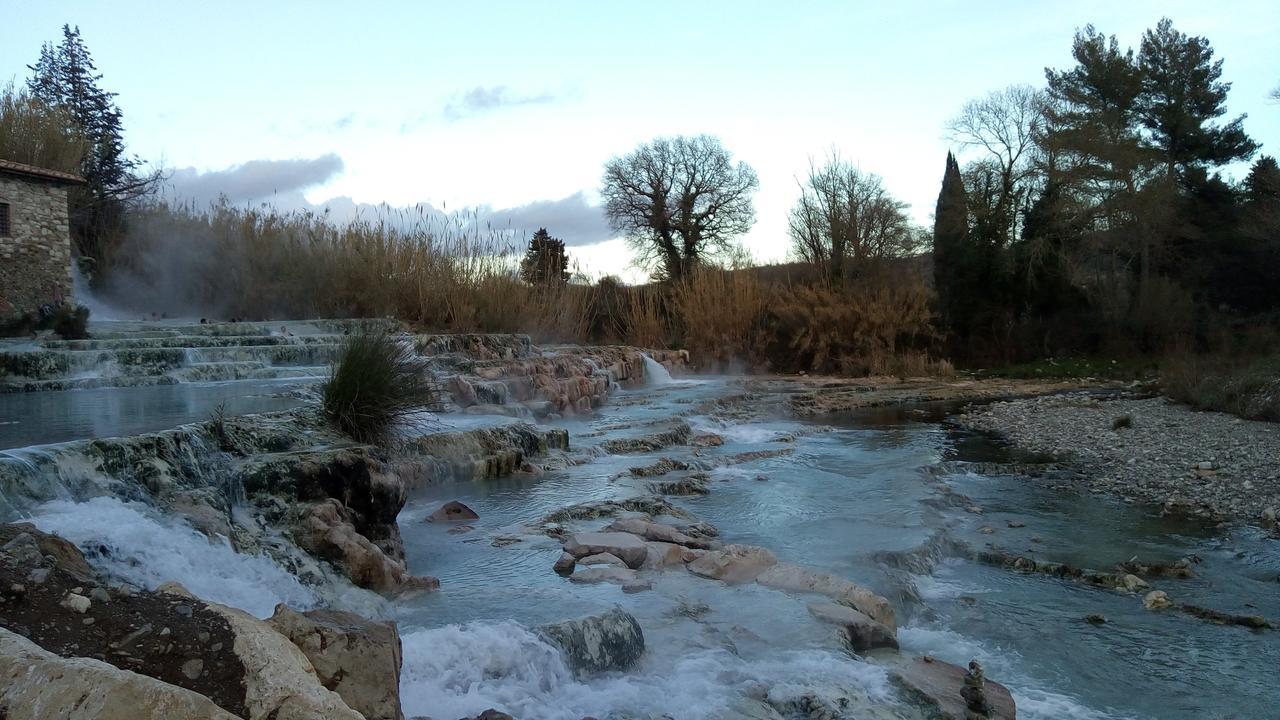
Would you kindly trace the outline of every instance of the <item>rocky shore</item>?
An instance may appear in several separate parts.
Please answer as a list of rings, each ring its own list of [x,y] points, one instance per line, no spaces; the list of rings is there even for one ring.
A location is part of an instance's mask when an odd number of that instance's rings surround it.
[[[1166,513],[1201,518],[1211,521],[1259,525],[1274,530],[1280,503],[1280,424],[1245,420],[1221,413],[1197,411],[1160,397],[1100,396],[1094,393],[1073,393],[998,402],[974,407],[953,419],[961,427],[998,434],[1021,451],[1065,460],[1076,473],[1056,476],[1058,482],[1072,482],[1093,492],[1115,496],[1127,502],[1149,504]]]

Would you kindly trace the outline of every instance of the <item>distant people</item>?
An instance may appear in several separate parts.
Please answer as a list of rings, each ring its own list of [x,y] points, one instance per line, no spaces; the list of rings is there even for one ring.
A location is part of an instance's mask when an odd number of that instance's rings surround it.
[[[199,322],[202,325],[208,324],[207,318],[202,317]]]

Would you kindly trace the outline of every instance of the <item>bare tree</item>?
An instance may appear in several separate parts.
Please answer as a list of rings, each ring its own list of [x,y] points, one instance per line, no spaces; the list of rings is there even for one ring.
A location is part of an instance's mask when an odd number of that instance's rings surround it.
[[[790,212],[789,233],[793,242],[793,252],[801,259],[819,267],[830,284],[839,287],[849,272],[860,273],[867,262],[909,254],[917,238],[905,213],[908,205],[893,198],[884,187],[880,176],[864,172],[833,154],[821,168],[811,162],[809,175],[801,184],[801,196]]]
[[[994,204],[988,209],[993,218],[991,224],[998,234],[996,240],[1004,245],[1013,238],[1037,172],[1034,154],[1045,103],[1043,92],[1028,85],[1015,85],[991,93],[983,98],[969,101],[947,125],[950,138],[963,147],[980,151],[981,172],[994,175],[997,182],[997,190],[990,195]]]
[[[624,234],[637,253],[637,260],[673,279],[681,279],[709,257],[732,250],[734,238],[750,230],[755,218],[751,196],[759,185],[754,169],[739,160],[736,164],[717,138],[706,135],[692,137],[660,138],[642,145],[625,157],[615,157],[605,165],[602,191],[605,212],[613,229]]]

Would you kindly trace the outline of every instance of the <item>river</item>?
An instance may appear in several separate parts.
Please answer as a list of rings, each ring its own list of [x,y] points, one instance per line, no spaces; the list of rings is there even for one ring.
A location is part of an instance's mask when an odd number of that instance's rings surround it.
[[[441,590],[385,608],[400,623],[405,657],[401,688],[406,715],[453,719],[495,706],[520,718],[737,718],[742,697],[768,695],[771,701],[817,698],[841,717],[920,717],[901,702],[882,662],[852,658],[806,610],[807,599],[755,585],[728,586],[677,570],[655,574],[651,590],[625,595],[617,585],[575,585],[551,571],[561,550],[559,541],[527,530],[550,512],[577,502],[642,494],[650,478],[632,478],[625,470],[669,457],[715,467],[707,495],[675,498],[673,502],[719,528],[723,541],[765,546],[786,560],[849,578],[891,599],[897,608],[901,651],[961,664],[977,657],[991,678],[1010,687],[1022,718],[1274,718],[1280,697],[1274,678],[1280,655],[1274,633],[1208,623],[1179,612],[1144,610],[1140,596],[1089,587],[1075,582],[949,558],[913,574],[887,568],[877,553],[911,550],[943,537],[983,549],[988,544],[1021,555],[1104,570],[1135,556],[1148,561],[1195,557],[1194,578],[1151,581],[1177,600],[1225,611],[1280,617],[1280,555],[1275,542],[1250,529],[1219,531],[1155,517],[1148,510],[1055,488],[1049,483],[971,463],[1010,459],[998,443],[948,427],[936,408],[899,408],[803,422],[781,418],[732,421],[698,411],[706,402],[735,392],[731,378],[678,379],[616,394],[610,404],[587,420],[561,421],[578,453],[611,438],[636,436],[649,424],[682,417],[696,430],[724,436],[723,446],[620,456],[597,452],[589,463],[505,480],[443,484],[416,491],[399,517],[411,571],[440,577]],[[35,513],[37,523],[87,546],[100,539],[117,547],[115,571],[128,575],[128,557],[172,534],[172,552],[204,556],[164,564],[172,579],[220,592],[218,579],[250,574],[261,585],[224,590],[218,599],[262,614],[278,599],[305,606],[311,597],[260,561],[220,551],[206,556],[186,530],[109,499],[87,504],[54,503]],[[631,672],[576,679],[555,651],[531,627],[606,609],[616,604],[634,615],[644,630],[647,652]],[[447,500],[460,500],[480,514],[470,531],[424,519]],[[725,466],[722,459],[762,448],[791,453]],[[107,518],[106,510],[136,513],[135,522]],[[1092,613],[1106,616],[1105,625],[1085,622]]]

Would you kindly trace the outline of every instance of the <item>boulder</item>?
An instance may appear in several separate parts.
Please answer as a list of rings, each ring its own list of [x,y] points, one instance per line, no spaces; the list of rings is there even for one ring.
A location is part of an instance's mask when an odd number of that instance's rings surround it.
[[[758,583],[776,589],[797,592],[809,592],[825,595],[842,604],[850,606],[891,629],[896,629],[895,612],[887,599],[848,580],[792,564],[782,563],[767,569],[755,578]]]
[[[890,676],[913,702],[948,720],[967,720],[968,716],[965,697],[961,693],[965,686],[966,670],[959,666],[939,661],[928,656],[914,659],[893,672]],[[1013,698],[1005,686],[990,680],[985,680],[984,689],[986,698],[991,710],[989,717],[995,720],[1016,720],[1016,706]]]
[[[776,565],[777,561],[773,553],[765,548],[743,545],[728,545],[721,550],[709,551],[688,564],[689,571],[699,576],[723,581],[730,584],[739,584],[751,582],[768,569]]]
[[[81,657],[62,658],[45,650],[19,635],[0,627],[0,717],[12,720],[165,720],[180,718],[186,720],[235,720],[236,716],[224,710],[202,695],[146,676],[120,669],[100,661]]]
[[[658,480],[650,483],[648,487],[650,492],[657,494],[680,496],[705,495],[710,493],[710,476],[703,472],[695,472],[679,478]]]
[[[358,532],[351,521],[348,509],[336,499],[296,507],[292,513],[291,534],[298,546],[319,558],[330,561],[357,586],[389,594],[412,590],[430,590],[438,587],[438,581],[433,578],[410,576],[401,561],[387,555],[380,547]]]
[[[601,553],[584,557],[578,560],[577,563],[584,566],[607,566],[626,567],[626,563],[616,556],[610,553]]]
[[[568,575],[574,572],[576,564],[576,560],[572,555],[567,552],[562,552],[561,555],[554,564],[553,568],[555,572],[561,575]]]
[[[369,620],[351,613],[331,610],[315,610],[299,613],[280,603],[267,623],[299,648],[311,663],[322,686],[338,694],[350,708],[360,713],[368,720],[403,720],[399,692],[399,682],[402,658],[400,637],[395,623]]]
[[[207,602],[207,607],[222,616],[234,632],[233,651],[245,667],[244,684],[244,702],[249,720],[363,720],[359,714],[346,704],[340,695],[325,688],[307,656],[293,643],[269,624],[237,609]]]
[[[872,619],[863,613],[848,606],[832,603],[813,603],[808,605],[809,612],[818,620],[841,627],[846,641],[850,649],[860,654],[872,649],[883,648],[898,649],[899,645],[894,630]]]
[[[649,521],[642,518],[630,517],[616,520],[604,529],[608,531],[630,533],[641,537],[646,540],[674,544],[697,549],[708,549],[712,548],[712,542],[705,539],[692,537],[670,525]]]
[[[571,535],[564,541],[564,550],[577,559],[602,553],[608,553],[620,558],[629,568],[639,568],[647,557],[648,549],[643,540],[632,534],[617,532],[585,532]]]
[[[560,648],[571,668],[579,675],[587,675],[600,672],[626,670],[638,661],[644,650],[644,637],[638,621],[620,608],[615,608],[607,612],[579,619],[543,626],[539,629],[549,640]]]
[[[53,566],[85,581],[92,581],[97,576],[77,546],[64,538],[41,531],[32,524],[23,522],[0,525],[0,547],[7,548],[11,542],[15,550],[21,547],[29,549],[33,543],[42,558],[36,562],[42,565],[51,557]],[[27,535],[28,539],[19,540],[14,544],[20,535]]]
[[[479,519],[479,515],[466,505],[456,500],[447,502],[429,516],[428,520],[432,522],[459,522]]]
[[[647,570],[678,566],[695,559],[697,551],[693,551],[680,545],[663,542],[647,542],[648,554],[641,568]]]

